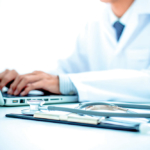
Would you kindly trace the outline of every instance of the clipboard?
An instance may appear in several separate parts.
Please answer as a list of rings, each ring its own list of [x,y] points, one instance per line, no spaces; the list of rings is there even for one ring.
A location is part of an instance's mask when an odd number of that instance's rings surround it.
[[[72,122],[68,121],[56,120],[52,119],[38,118],[33,117],[33,115],[21,114],[7,114],[4,116],[8,117],[22,119],[24,119],[36,121],[42,121],[51,123],[55,123],[66,124],[71,125],[84,126],[88,127],[103,128],[107,129],[122,130],[127,131],[138,132],[139,130],[139,124],[137,123],[129,123],[119,122],[119,123],[115,121],[111,120],[106,120],[102,121],[98,124],[97,125],[93,124],[84,123]]]

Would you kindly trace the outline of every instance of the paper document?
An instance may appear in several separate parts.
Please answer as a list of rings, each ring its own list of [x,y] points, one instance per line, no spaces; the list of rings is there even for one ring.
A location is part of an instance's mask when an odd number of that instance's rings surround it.
[[[35,118],[42,118],[51,119],[65,121],[77,122],[82,123],[96,124],[100,123],[103,118],[104,120],[104,117],[93,117],[85,115],[83,116],[77,114],[64,112],[58,111],[52,111],[48,112],[36,112],[34,115]]]

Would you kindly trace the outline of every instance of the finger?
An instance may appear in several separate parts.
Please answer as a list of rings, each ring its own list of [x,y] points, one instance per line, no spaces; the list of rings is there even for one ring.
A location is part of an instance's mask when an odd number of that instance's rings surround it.
[[[0,90],[1,89],[5,86],[7,85],[16,78],[17,74],[18,73],[14,70],[10,71],[6,71],[6,72],[1,80],[0,86]]]
[[[27,95],[30,91],[39,89],[43,89],[43,80],[38,81],[33,83],[28,84],[26,88],[21,92],[22,97],[23,96]]]
[[[4,76],[5,75],[10,71],[7,69],[1,73],[0,74],[0,79],[1,81]]]
[[[16,90],[17,89],[17,87],[19,84],[26,76],[27,78],[26,80],[25,78],[25,81],[26,83],[27,85],[29,82],[26,82],[27,81],[28,81],[28,77],[28,76],[32,76],[35,75],[33,76],[38,75],[40,74],[40,76],[42,72],[40,71],[36,71],[32,73],[30,73],[23,75],[18,76],[10,87],[9,94],[14,94],[15,92],[15,95],[18,95],[21,90],[23,87],[27,86],[23,83],[20,85],[22,87],[18,87],[19,88],[21,88],[21,89]],[[35,78],[35,80],[30,79],[33,81],[30,81],[30,82],[34,82],[38,80]]]
[[[2,82],[3,79],[6,74],[7,74],[8,70],[6,70],[0,74],[0,89],[1,91],[3,87]]]
[[[15,84],[16,87],[14,88],[16,88],[14,92],[14,96],[15,95],[21,94],[20,93],[27,85],[27,84],[36,82],[40,80],[41,80],[42,77],[39,75],[25,75],[20,81],[16,86]]]
[[[16,89],[17,86],[22,79],[23,77],[23,75],[18,75],[15,79],[13,83],[12,83],[8,92],[9,94],[13,94]]]

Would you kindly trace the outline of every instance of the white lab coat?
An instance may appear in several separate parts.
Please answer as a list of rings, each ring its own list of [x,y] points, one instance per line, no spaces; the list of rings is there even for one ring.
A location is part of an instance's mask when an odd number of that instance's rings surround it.
[[[79,36],[77,40],[76,47],[74,53],[67,59],[59,61],[60,70],[68,75],[75,86],[78,92],[79,97],[79,101],[104,101],[108,100],[113,101],[140,102],[150,102],[150,73],[149,69],[150,65],[150,0],[136,0],[135,4],[137,10],[132,12],[129,22],[125,29],[118,44],[115,38],[115,32],[112,26],[109,21],[107,6],[102,11],[99,19],[87,24],[85,29]]]

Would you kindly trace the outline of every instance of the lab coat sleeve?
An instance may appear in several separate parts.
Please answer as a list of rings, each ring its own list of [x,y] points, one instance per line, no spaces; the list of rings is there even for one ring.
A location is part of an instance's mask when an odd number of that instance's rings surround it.
[[[150,75],[148,72],[144,71],[128,70],[122,69],[118,69],[116,70],[101,71],[93,72],[89,72],[73,74],[69,74],[69,76],[71,80],[75,86],[78,92],[80,102],[89,101],[107,101],[105,100],[113,101],[134,102],[142,102],[142,103],[146,102],[150,102]]]
[[[69,75],[64,74],[66,75],[59,75],[59,88],[61,93],[63,94],[67,94],[72,95],[73,94],[77,94],[77,91],[74,85],[68,76]]]

